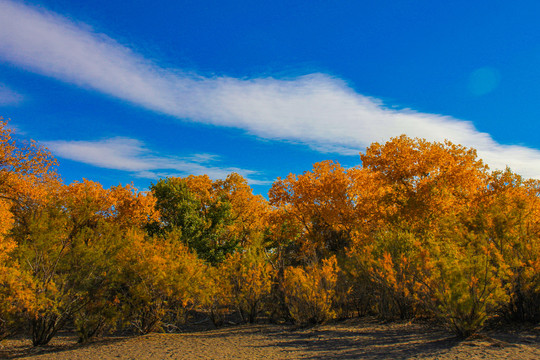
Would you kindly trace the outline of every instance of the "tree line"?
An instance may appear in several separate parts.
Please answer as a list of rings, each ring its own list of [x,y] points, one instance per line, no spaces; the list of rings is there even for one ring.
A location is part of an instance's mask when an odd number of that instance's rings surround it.
[[[15,141],[5,121],[0,121],[0,339],[22,331],[30,335],[35,346],[47,344],[63,327],[75,328],[81,342],[104,333],[122,329],[144,333],[183,325],[196,314],[204,314],[218,327],[233,315],[245,322],[265,321],[288,322],[304,325],[369,314],[388,319],[435,318],[462,338],[471,335],[493,318],[536,322],[540,320],[540,181],[523,178],[509,169],[491,172],[472,149],[446,142],[433,142],[401,136],[382,144],[374,143],[360,155],[361,165],[347,169],[332,161],[317,162],[310,171],[277,179],[269,190],[268,199],[254,194],[244,177],[234,173],[219,181],[206,176],[168,177],[151,184],[149,192],[139,192],[130,185],[107,188],[90,180],[65,184],[56,171],[56,160],[39,143]]]

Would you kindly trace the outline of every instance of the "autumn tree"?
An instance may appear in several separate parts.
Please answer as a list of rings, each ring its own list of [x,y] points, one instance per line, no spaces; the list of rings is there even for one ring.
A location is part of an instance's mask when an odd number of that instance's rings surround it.
[[[17,209],[18,219],[12,231],[13,237],[18,243],[18,256],[20,262],[32,276],[35,282],[34,298],[37,313],[30,318],[32,336],[34,345],[42,345],[48,343],[62,327],[80,311],[88,307],[101,289],[106,288],[115,265],[113,261],[115,254],[123,247],[129,246],[126,231],[133,228],[141,228],[150,220],[154,210],[153,199],[137,193],[129,187],[117,187],[106,190],[99,184],[87,180],[69,185],[54,184],[44,189],[47,199],[43,204]]]
[[[381,223],[384,213],[381,209],[380,198],[388,192],[387,185],[376,172],[358,167],[346,169],[331,160],[314,164],[312,170],[299,175],[290,174],[287,178],[276,180],[269,193],[270,203],[276,207],[270,216],[273,226],[273,237],[277,240],[278,258],[282,259],[280,264],[283,269],[285,264],[294,266],[315,264],[328,257],[336,255],[339,266],[339,274],[335,292],[337,299],[335,303],[340,309],[340,315],[351,314],[355,311],[363,314],[372,300],[373,291],[368,266],[359,266],[358,255],[365,252],[365,247],[370,243],[372,234]],[[353,260],[347,257],[350,248],[358,249]]]
[[[177,241],[173,237],[157,238],[146,238],[143,233],[133,231],[130,235],[130,246],[122,249],[116,257],[116,262],[120,265],[121,271],[119,281],[120,287],[117,293],[118,298],[123,307],[124,319],[139,333],[144,334],[162,328],[165,320],[170,319],[175,322],[175,317],[180,310],[198,301],[204,286],[203,280],[206,272],[206,265],[182,243]]]
[[[335,312],[332,305],[335,295],[335,289],[337,281],[338,270],[336,257],[333,256],[323,260],[320,264],[312,264],[305,267],[287,267],[285,271],[283,287],[284,287],[285,301],[291,316],[296,323],[301,325],[318,324],[323,323],[334,318]]]
[[[532,179],[524,179],[507,168],[505,171],[497,171],[492,173],[481,205],[481,211],[475,219],[474,223],[477,228],[483,231],[507,267],[508,275],[510,302],[505,310],[506,314],[516,320],[540,321],[540,262],[540,181]]]
[[[265,307],[268,307],[269,296],[272,289],[272,284],[274,276],[273,269],[268,260],[268,254],[260,247],[251,247],[244,252],[238,252],[228,257],[223,264],[223,275],[229,283],[228,287],[230,290],[231,301],[238,310],[242,318],[245,322],[254,323],[259,315]]]
[[[11,212],[9,211],[10,205],[8,201],[2,199],[0,202],[0,340],[14,333],[20,327],[20,323],[19,319],[26,313],[31,312],[33,308],[31,303],[33,282],[29,275],[21,269],[14,255],[17,245],[14,241],[7,236],[10,229],[13,223],[13,218]]]
[[[476,157],[476,151],[449,142],[439,143],[401,136],[381,145],[374,142],[361,157],[364,167],[379,174],[388,190],[379,200],[382,207],[387,209],[383,224],[376,233],[372,247],[373,274],[390,289],[396,302],[410,301],[409,308],[414,311],[415,301],[443,319],[461,336],[467,336],[475,332],[494,311],[496,307],[507,301],[506,280],[509,273],[499,251],[494,245],[490,236],[486,234],[487,227],[474,222],[485,214],[485,191],[490,188],[488,168]]]
[[[20,266],[18,256],[18,243],[11,235],[13,226],[21,221],[21,210],[43,202],[45,195],[42,184],[57,182],[57,176],[54,171],[55,161],[45,149],[39,146],[34,142],[25,143],[14,139],[6,121],[0,120],[0,286],[0,338],[10,334],[20,323],[20,316],[30,314],[35,310],[32,303],[32,294],[34,283],[28,272]]]
[[[307,263],[327,257],[342,250],[349,245],[354,224],[354,211],[355,205],[350,196],[349,191],[351,180],[349,172],[338,164],[330,161],[314,164],[313,170],[298,176],[291,174],[285,179],[278,179],[273,185],[269,192],[270,204],[281,209],[281,221],[286,221],[300,231],[296,239],[300,248],[297,255],[302,257],[301,261]]]
[[[487,167],[477,156],[475,150],[447,142],[429,142],[423,139],[413,139],[403,135],[400,137],[394,138],[384,144],[374,143],[368,147],[365,154],[361,154],[361,158],[363,167],[377,173],[387,191],[380,199],[386,212],[385,221],[398,225],[402,228],[420,232],[430,230],[438,226],[439,214],[454,214],[467,206],[486,185],[488,174]]]

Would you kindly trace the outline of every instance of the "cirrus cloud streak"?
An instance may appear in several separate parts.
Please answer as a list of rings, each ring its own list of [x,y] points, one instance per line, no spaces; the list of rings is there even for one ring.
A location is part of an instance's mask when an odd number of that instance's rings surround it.
[[[214,179],[224,179],[228,174],[235,172],[245,177],[251,185],[267,185],[271,181],[257,179],[258,172],[251,170],[234,167],[221,167],[214,165],[218,160],[217,156],[209,154],[196,154],[185,157],[165,156],[155,154],[139,140],[130,138],[118,137],[94,141],[49,141],[44,143],[56,156],[67,159],[103,168],[132,172],[136,177],[154,179],[167,176],[207,175]]]
[[[18,105],[23,100],[23,96],[6,86],[1,83],[0,84],[0,106],[9,106]]]

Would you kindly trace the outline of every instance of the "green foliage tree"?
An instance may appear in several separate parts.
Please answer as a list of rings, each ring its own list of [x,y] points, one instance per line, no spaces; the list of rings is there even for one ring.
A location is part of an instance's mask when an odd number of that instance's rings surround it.
[[[199,257],[212,264],[216,264],[224,260],[225,256],[235,250],[238,244],[238,238],[226,239],[226,228],[231,222],[231,207],[229,202],[223,198],[211,199],[204,201],[190,190],[186,181],[180,178],[168,178],[159,180],[156,184],[152,184],[151,189],[153,194],[157,200],[156,205],[161,215],[160,221],[149,225],[150,234],[164,234],[176,231],[181,241],[196,252]]]

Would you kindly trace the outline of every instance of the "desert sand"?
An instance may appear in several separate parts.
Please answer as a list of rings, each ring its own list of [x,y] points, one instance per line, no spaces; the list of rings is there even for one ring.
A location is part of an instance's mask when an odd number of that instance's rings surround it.
[[[419,323],[386,323],[371,319],[358,319],[301,329],[290,326],[265,324],[233,326],[205,331],[177,333],[155,333],[143,336],[116,337],[108,336],[84,345],[77,344],[74,334],[64,333],[59,335],[46,347],[33,348],[28,339],[7,339],[0,344],[0,358],[5,359],[172,359],[444,359],[466,359],[470,360],[485,359],[540,359],[540,326],[506,327],[502,330],[487,331],[468,340],[459,340],[446,331],[431,325]]]

